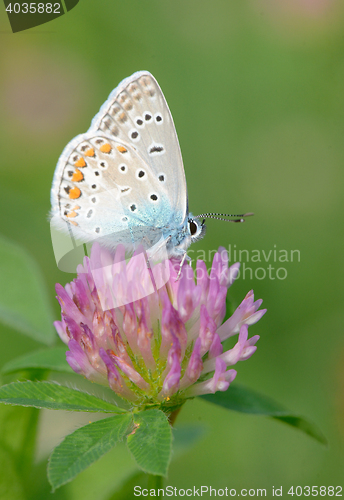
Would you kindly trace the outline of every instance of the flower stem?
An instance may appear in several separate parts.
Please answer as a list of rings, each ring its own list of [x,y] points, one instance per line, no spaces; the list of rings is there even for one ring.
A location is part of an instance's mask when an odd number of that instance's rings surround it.
[[[170,424],[172,427],[181,409],[181,407],[179,407],[170,414],[168,418]]]
[[[161,495],[157,491],[163,487],[163,476],[148,474],[148,489],[149,493],[153,490],[154,490],[156,494],[149,494],[149,497],[161,498]]]

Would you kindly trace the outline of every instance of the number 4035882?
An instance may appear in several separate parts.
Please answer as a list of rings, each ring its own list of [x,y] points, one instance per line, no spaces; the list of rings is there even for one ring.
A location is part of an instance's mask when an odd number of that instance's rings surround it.
[[[329,496],[342,497],[342,486],[308,486],[300,487],[302,486],[292,487],[288,490],[288,494],[292,496],[296,495],[297,496]]]
[[[22,14],[30,13],[34,14],[35,13],[46,13],[61,14],[61,3],[22,3],[24,4],[14,3],[15,4],[10,3],[6,8],[7,13],[24,13]]]

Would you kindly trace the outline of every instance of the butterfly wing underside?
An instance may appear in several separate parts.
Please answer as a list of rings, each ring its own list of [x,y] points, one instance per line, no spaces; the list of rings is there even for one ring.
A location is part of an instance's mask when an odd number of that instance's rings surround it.
[[[80,240],[89,241],[95,238],[105,237],[115,245],[121,242],[125,244],[140,242],[145,239],[151,242],[158,239],[162,228],[175,227],[182,225],[187,215],[187,197],[185,177],[179,144],[171,114],[161,90],[153,76],[146,72],[138,72],[125,80],[113,91],[93,120],[88,132],[77,137],[70,142],[61,156],[55,172],[52,193],[52,216],[59,216],[59,225],[68,223]]]

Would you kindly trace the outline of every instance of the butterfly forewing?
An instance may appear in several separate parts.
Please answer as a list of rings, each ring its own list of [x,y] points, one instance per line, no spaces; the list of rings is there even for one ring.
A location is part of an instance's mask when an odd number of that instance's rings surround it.
[[[185,176],[179,144],[172,117],[162,91],[153,76],[147,72],[138,72],[125,80],[115,89],[94,119],[91,128],[101,130],[115,139],[131,144],[138,154],[149,167],[151,172],[166,188],[169,194],[169,199],[174,215],[175,225],[182,224],[186,216],[187,208],[187,197]]]

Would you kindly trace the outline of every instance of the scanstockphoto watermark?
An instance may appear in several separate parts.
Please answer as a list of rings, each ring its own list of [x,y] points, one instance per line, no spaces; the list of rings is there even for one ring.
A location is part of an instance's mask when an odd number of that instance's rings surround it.
[[[205,495],[212,497],[230,497],[243,496],[256,497],[254,496],[263,497],[267,497],[267,490],[264,488],[252,489],[245,488],[238,490],[229,487],[219,488],[214,488],[210,486],[202,486],[198,487],[194,486],[190,488],[178,488],[170,485],[157,490],[144,488],[140,486],[134,486],[134,496],[137,497],[143,496],[144,497],[150,496],[169,497],[201,497]]]
[[[252,280],[253,279],[262,280],[266,279],[275,280],[285,280],[289,274],[285,264],[296,263],[300,263],[301,259],[301,253],[299,249],[280,249],[275,243],[271,249],[239,249],[236,244],[230,244],[223,251],[225,259],[227,254],[230,265],[231,264],[239,262],[241,265],[239,270],[235,279],[239,278]],[[211,262],[215,254],[219,250],[209,250],[207,251],[199,249],[195,250],[191,248],[187,250],[191,261],[201,259],[206,263]]]

